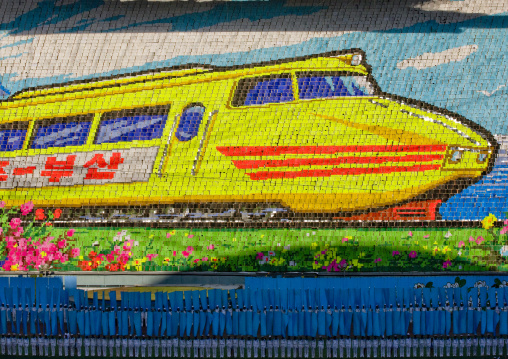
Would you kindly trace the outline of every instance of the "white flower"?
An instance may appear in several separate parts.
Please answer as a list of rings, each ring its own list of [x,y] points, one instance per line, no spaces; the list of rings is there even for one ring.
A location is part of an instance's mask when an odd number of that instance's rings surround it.
[[[290,261],[289,264],[289,266],[296,266],[296,262],[294,261]]]
[[[277,243],[277,246],[280,247],[281,245],[281,243]]]
[[[286,250],[290,250],[290,245],[286,245],[288,246],[284,246],[285,251]]]
[[[450,238],[452,235],[450,231],[449,231],[443,236],[446,238]]]
[[[424,287],[426,286],[422,283],[417,283],[414,285],[414,289],[426,288]]]
[[[124,236],[127,235],[127,230],[123,230],[120,232],[120,236]]]
[[[310,233],[306,233],[306,236],[310,236]]]
[[[499,286],[499,288],[501,288],[508,287],[508,282],[503,280]]]
[[[312,235],[315,235],[317,233],[314,231],[313,230]]]
[[[459,284],[457,283],[448,283],[444,286],[442,287],[446,288],[459,288]]]
[[[474,287],[487,287],[486,282],[484,281],[477,281],[474,285]]]
[[[116,242],[117,241],[121,241],[122,239],[122,237],[117,235],[118,236],[113,237],[113,241]]]
[[[96,241],[92,243],[92,246],[99,246],[99,242],[97,241]]]
[[[139,246],[139,241],[134,241],[134,246]]]
[[[500,255],[504,257],[508,256],[508,246],[503,246],[500,250]]]
[[[459,257],[460,255],[461,257],[462,252],[460,249],[458,252]],[[460,267],[459,269],[461,269]]]
[[[130,235],[126,235],[128,236],[124,236],[126,237],[124,238],[126,241],[131,239]]]

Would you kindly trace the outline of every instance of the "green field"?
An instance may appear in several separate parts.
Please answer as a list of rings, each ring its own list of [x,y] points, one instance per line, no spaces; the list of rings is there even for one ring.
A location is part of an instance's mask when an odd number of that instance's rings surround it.
[[[463,271],[508,271],[508,253],[503,247],[507,240],[508,235],[499,235],[500,228],[486,230],[481,228],[383,229],[236,229],[177,229],[173,230],[145,228],[78,228],[73,236],[76,240],[74,247],[80,249],[80,256],[63,263],[56,264],[57,270],[68,271],[91,270],[96,271],[265,271],[273,272],[310,271],[346,272]],[[115,266],[116,260],[108,261],[107,255],[114,251],[115,247],[120,251],[129,252],[129,258],[123,267]],[[51,228],[52,235],[58,235],[68,229]]]

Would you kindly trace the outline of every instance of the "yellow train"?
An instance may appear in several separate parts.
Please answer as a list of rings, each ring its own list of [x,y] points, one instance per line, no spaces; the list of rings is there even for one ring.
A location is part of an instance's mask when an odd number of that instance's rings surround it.
[[[123,206],[142,206],[173,203],[260,202],[280,203],[296,212],[363,213],[417,201],[442,200],[477,180],[491,169],[497,150],[496,141],[486,130],[456,115],[420,103],[381,92],[372,77],[362,50],[350,50],[238,67],[222,68],[194,65],[129,76],[77,82],[23,91],[0,103],[0,197],[11,206],[30,200],[40,207]]]

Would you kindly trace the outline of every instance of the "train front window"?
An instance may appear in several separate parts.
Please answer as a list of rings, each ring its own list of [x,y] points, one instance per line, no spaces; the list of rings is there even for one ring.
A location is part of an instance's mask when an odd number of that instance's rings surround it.
[[[127,110],[116,111],[103,114],[101,120],[95,139],[95,144],[124,142],[141,141],[157,139],[162,137],[163,132],[167,119],[167,115],[169,108],[165,106],[155,107]]]
[[[366,76],[356,75],[343,75],[319,72],[317,73],[303,73],[297,74],[297,79],[300,99],[332,98],[339,97],[364,96],[370,96],[374,95],[374,86],[368,81]]]
[[[55,147],[78,146],[85,144],[93,121],[93,115],[87,115],[81,116],[72,117],[47,119],[36,121],[31,142],[29,148],[34,149],[45,149]]]
[[[272,103],[283,103],[293,101],[294,99],[291,76],[290,74],[281,74],[279,75],[272,75],[254,78],[248,78],[240,80],[236,89],[235,95],[232,102],[232,106],[245,106],[260,105]]]
[[[0,124],[0,151],[7,152],[12,151],[21,150],[27,133],[28,127],[28,122],[10,122],[12,123]]]

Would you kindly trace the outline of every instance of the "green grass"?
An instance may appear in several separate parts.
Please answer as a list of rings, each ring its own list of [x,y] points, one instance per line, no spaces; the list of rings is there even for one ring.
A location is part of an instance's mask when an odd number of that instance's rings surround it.
[[[344,260],[348,265],[340,271],[354,272],[457,271],[508,271],[508,261],[499,253],[507,239],[507,235],[499,235],[499,229],[489,230],[471,228],[395,229],[276,229],[178,229],[174,230],[145,228],[77,228],[74,236],[77,240],[75,246],[81,250],[81,257],[59,265],[59,271],[79,271],[78,261],[89,260],[88,255],[92,250],[105,255],[111,252],[115,245],[122,245],[128,235],[134,242],[126,271],[282,271],[329,271],[326,267],[334,260],[338,263]],[[481,236],[486,240],[480,244],[470,242],[468,238]],[[194,247],[192,253],[187,258],[181,253],[189,247]],[[52,228],[52,234],[58,234],[68,229]],[[107,263],[105,259],[95,270],[104,270]],[[262,262],[256,258],[259,253],[270,260]],[[114,240],[122,230],[124,234],[120,241]],[[150,254],[158,254],[152,261],[146,258]],[[448,268],[442,268],[445,261],[450,261]],[[408,255],[413,251],[417,253],[414,259]],[[211,245],[215,246],[213,250],[206,248]]]

